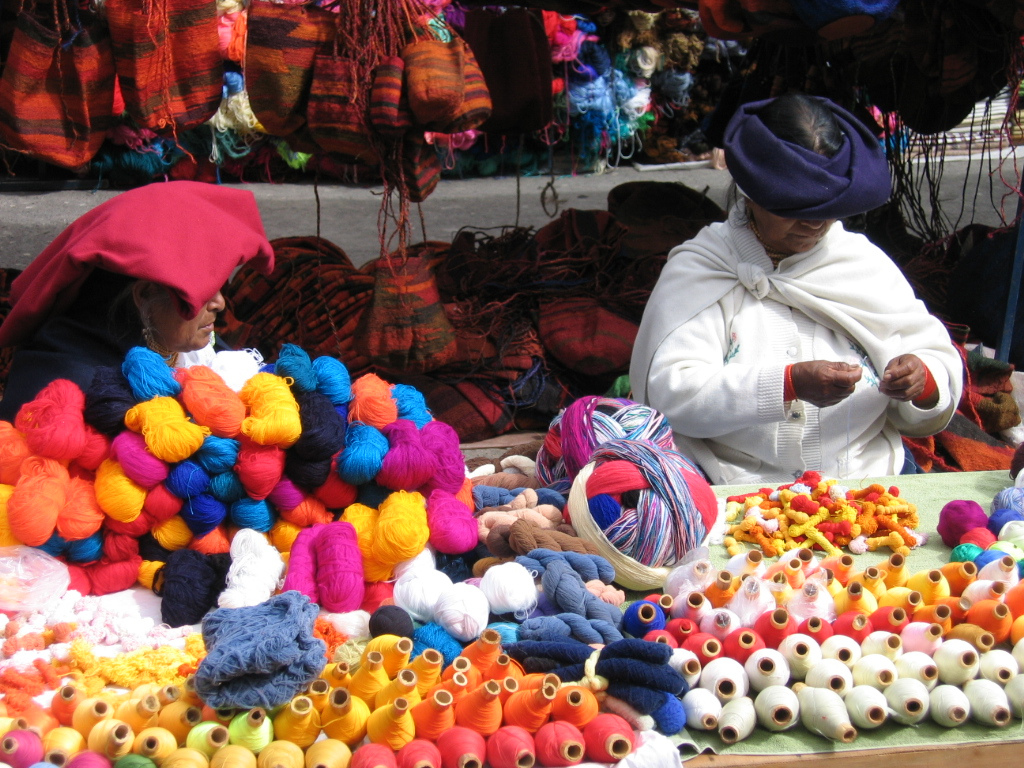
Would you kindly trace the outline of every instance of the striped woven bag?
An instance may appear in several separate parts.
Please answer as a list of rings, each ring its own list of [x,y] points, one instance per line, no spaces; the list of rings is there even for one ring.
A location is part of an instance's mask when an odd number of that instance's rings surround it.
[[[405,83],[410,108],[417,124],[424,127],[450,124],[458,116],[464,96],[464,48],[461,40],[454,38],[446,42],[434,39],[422,39],[405,46],[401,53],[405,68]]]
[[[127,112],[139,126],[155,130],[185,130],[201,125],[216,113],[220,105],[223,83],[223,66],[218,48],[219,40],[216,0],[106,0],[104,7],[109,25],[117,73]]]
[[[374,73],[370,99],[370,122],[372,129],[382,136],[393,138],[401,138],[412,126],[412,118],[403,88],[404,62],[400,56],[386,57],[379,65]]]
[[[465,42],[460,40],[463,50],[463,99],[455,117],[449,124],[439,130],[445,133],[455,133],[476,128],[485,122],[492,115],[492,100],[482,71],[472,51]]]
[[[368,126],[368,91],[360,63],[354,59],[335,54],[318,54],[315,58],[314,69],[307,109],[307,123],[313,140],[325,151],[346,156],[366,164],[377,164],[379,157],[371,143]]]

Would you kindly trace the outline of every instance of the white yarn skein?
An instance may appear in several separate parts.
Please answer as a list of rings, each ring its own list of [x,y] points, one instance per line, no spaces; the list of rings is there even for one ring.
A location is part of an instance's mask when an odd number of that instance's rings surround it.
[[[1004,650],[996,649],[981,654],[979,670],[981,677],[992,681],[1004,686],[1020,673],[1019,664],[1012,654]]]
[[[962,724],[969,718],[971,709],[970,702],[966,695],[959,687],[945,684],[936,686],[930,693],[930,714],[934,722],[946,728],[956,727]]]
[[[466,643],[476,639],[488,625],[490,608],[487,598],[480,588],[461,581],[444,590],[439,596],[434,607],[434,620],[456,639]]]
[[[873,729],[882,725],[888,717],[889,707],[885,695],[879,690],[871,686],[857,685],[848,690],[844,699],[847,711],[852,723],[858,728],[867,729]]]
[[[759,724],[767,730],[777,732],[787,730],[799,723],[799,701],[797,695],[789,688],[785,686],[768,686],[759,693],[754,702],[755,710]]]
[[[430,570],[436,570],[436,563],[433,551],[428,544],[422,551],[412,558],[398,563],[393,569],[396,580],[408,573],[413,572],[422,572]]]
[[[821,645],[822,658],[837,659],[852,669],[855,664],[863,655],[860,644],[849,636],[836,634],[826,638]]]
[[[1019,675],[1010,680],[1004,688],[1013,716],[1019,719],[1024,719],[1024,675]]]
[[[407,611],[414,620],[426,623],[433,621],[435,606],[440,595],[452,586],[452,581],[444,572],[437,570],[416,569],[406,573],[395,582],[393,597],[395,604]]]
[[[264,535],[251,528],[243,528],[236,533],[230,545],[231,564],[226,578],[227,588],[218,596],[218,606],[222,608],[235,608],[255,606],[269,599],[278,587],[285,570],[285,565],[278,550],[269,543]]]
[[[210,368],[220,375],[229,388],[236,392],[240,392],[248,380],[258,373],[263,361],[262,355],[256,349],[243,349],[239,350],[227,350],[216,352]]]
[[[912,678],[903,678],[895,681],[885,689],[884,694],[891,710],[893,720],[905,725],[913,725],[918,723],[928,716],[930,705],[930,695],[923,683]]]
[[[854,679],[850,669],[842,662],[836,659],[822,659],[807,672],[805,680],[808,685],[820,688],[827,688],[842,696],[850,689],[854,687]]]
[[[712,660],[705,665],[700,677],[699,686],[713,692],[724,703],[735,698],[746,696],[749,688],[748,677],[743,665],[737,661],[728,657],[722,656]]]
[[[321,615],[329,621],[341,633],[348,637],[349,641],[368,641],[372,636],[369,629],[370,612],[362,610],[343,613],[322,613]]]
[[[883,691],[899,678],[894,662],[881,654],[869,654],[860,658],[854,665],[852,669],[853,681],[855,685],[867,685]]]
[[[686,724],[688,728],[709,731],[717,729],[722,710],[722,704],[714,693],[704,688],[696,687],[691,689],[681,698],[686,717]]]
[[[484,594],[492,611],[497,614],[513,613],[517,618],[525,618],[537,605],[537,588],[530,572],[521,564],[514,562],[507,562],[490,567],[481,579],[479,588]]]
[[[912,678],[921,681],[930,691],[935,689],[938,684],[938,670],[931,656],[918,650],[904,654],[894,661],[894,665],[899,678]]]
[[[748,678],[749,686],[753,691],[758,692],[771,685],[787,685],[790,680],[790,671],[788,663],[783,655],[777,650],[765,648],[754,652],[747,659],[744,666]]]
[[[1011,721],[1011,710],[1009,701],[1003,689],[999,684],[987,679],[975,679],[967,682],[963,689],[971,705],[971,715],[974,720],[982,724],[997,727],[1006,727]]]

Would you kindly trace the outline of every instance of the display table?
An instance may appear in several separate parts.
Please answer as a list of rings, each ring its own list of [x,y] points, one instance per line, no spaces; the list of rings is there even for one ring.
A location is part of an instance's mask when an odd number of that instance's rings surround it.
[[[1024,757],[1024,727],[1019,720],[1013,720],[1007,729],[994,729],[970,723],[955,729],[943,729],[929,720],[915,728],[888,723],[873,731],[860,731],[858,738],[850,744],[834,743],[809,733],[799,725],[784,733],[772,733],[759,728],[746,740],[730,746],[724,745],[716,734],[684,729],[676,738],[687,768],[743,766],[747,767],[793,765],[835,768],[875,768],[882,764],[910,768],[929,768],[936,766],[972,765],[977,761],[988,768],[1020,766]],[[888,487],[896,484],[902,497],[917,506],[920,519],[919,530],[929,534],[928,543],[910,553],[908,564],[912,572],[940,566],[948,562],[950,553],[935,531],[941,509],[947,502],[957,499],[975,500],[988,512],[994,495],[1013,483],[1005,471],[934,474],[873,478],[844,483],[851,487],[864,487],[876,482]],[[889,556],[888,549],[854,556],[859,569],[882,562]],[[718,498],[756,490],[762,485],[714,486]],[[729,557],[722,546],[711,546],[711,561],[722,566]]]

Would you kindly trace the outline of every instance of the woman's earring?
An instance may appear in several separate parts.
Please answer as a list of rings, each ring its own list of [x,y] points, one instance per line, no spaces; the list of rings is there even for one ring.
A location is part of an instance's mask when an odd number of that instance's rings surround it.
[[[146,347],[159,354],[171,368],[177,363],[178,353],[168,349],[157,340],[153,331],[148,322],[144,322],[142,334]]]

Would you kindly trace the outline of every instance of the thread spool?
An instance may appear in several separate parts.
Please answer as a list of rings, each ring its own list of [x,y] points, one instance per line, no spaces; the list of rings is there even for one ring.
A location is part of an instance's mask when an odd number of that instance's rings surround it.
[[[920,651],[931,656],[942,643],[943,628],[938,624],[921,622],[910,622],[901,633],[901,639],[905,652]]]
[[[222,724],[218,722],[205,721],[196,726],[190,731],[186,740],[186,747],[202,752],[208,759],[218,750],[229,743],[229,733],[227,728]]]
[[[257,757],[257,768],[304,768],[304,756],[301,748],[291,742],[280,740],[274,740],[263,749]]]
[[[704,688],[692,688],[681,698],[686,718],[686,727],[708,731],[717,730],[719,720],[722,710],[722,703],[712,691]]]
[[[536,689],[521,691],[510,697],[503,709],[503,719],[506,724],[519,726],[531,733],[535,733],[549,719],[557,689],[555,685],[548,683]],[[461,701],[456,707],[456,718],[460,725],[470,725],[460,718],[460,707],[464,706]],[[479,731],[485,735],[490,735],[483,731]],[[470,701],[468,697],[462,701]]]
[[[821,647],[809,636],[797,634],[792,634],[784,638],[778,647],[779,651],[787,661],[791,680],[800,681],[804,679],[808,671],[822,660]]]
[[[878,610],[869,617],[872,626],[874,631],[884,631],[899,634],[910,620],[905,610],[901,607],[885,606],[880,606]]]
[[[849,611],[839,615],[832,624],[834,634],[839,635],[844,635],[852,638],[860,644],[873,630],[872,626],[867,614],[862,613],[855,611]]]
[[[1019,719],[1024,719],[1024,675],[1017,675],[1005,686],[1004,690],[1011,708],[1012,715]]]
[[[487,762],[490,768],[533,768],[536,761],[536,751],[533,736],[524,729],[517,726],[506,725],[501,728],[487,740],[486,750]]]
[[[86,746],[85,738],[76,730],[69,726],[60,726],[46,733],[42,739],[43,759],[48,763],[58,766],[63,767],[77,754],[83,751]]]
[[[74,711],[78,705],[85,697],[79,689],[72,685],[63,685],[55,694],[50,707],[50,711],[62,726],[72,726],[72,720]]]
[[[813,638],[819,645],[834,633],[831,624],[822,618],[817,616],[811,616],[801,621],[797,628],[797,633],[806,635]]]
[[[87,738],[87,743],[89,750],[99,753],[114,761],[130,753],[134,739],[134,735],[129,725],[121,721],[110,718],[102,720],[94,725]]]
[[[944,642],[934,653],[933,658],[938,670],[939,680],[943,683],[962,686],[977,676],[980,666],[979,655],[972,645],[963,640],[953,639]]]
[[[327,738],[318,741],[306,749],[304,762],[305,768],[348,768],[352,757],[352,752],[346,744],[338,740]]]
[[[981,600],[968,607],[966,618],[967,623],[972,624],[992,633],[996,643],[1005,642],[1009,637],[1013,622],[1013,618],[1008,607],[1001,602],[994,600]]]
[[[723,639],[723,655],[736,660],[739,664],[744,664],[749,656],[756,651],[766,647],[763,639],[757,633],[750,629],[741,628],[735,630]]]
[[[758,692],[771,685],[787,685],[790,680],[790,671],[788,662],[778,650],[766,648],[755,652],[748,658],[744,665],[750,688]]]
[[[976,649],[981,654],[988,652],[995,646],[995,636],[991,633],[980,627],[972,624],[960,624],[952,628],[945,636],[944,640],[956,639],[966,641]]]
[[[927,717],[930,704],[929,690],[919,681],[911,678],[896,679],[884,692],[893,720],[905,725],[915,725]]]
[[[469,681],[465,674],[461,672],[457,672],[448,679],[442,682],[435,690],[442,689],[449,692],[455,702],[461,699],[469,690]]]
[[[81,701],[74,711],[72,717],[72,727],[87,739],[94,726],[101,721],[113,718],[114,708],[104,700],[96,698],[89,698]]]
[[[77,754],[66,764],[68,768],[109,768],[112,764],[110,760],[99,754],[87,750]],[[116,764],[121,768],[154,768],[154,763],[136,755],[130,754],[118,760]],[[48,765],[44,763],[40,765]]]
[[[895,666],[891,659],[880,654],[869,654],[860,658],[852,667],[853,684],[860,686],[868,686],[883,690],[892,684],[898,677]]]
[[[764,728],[770,731],[778,732],[786,730],[794,726],[799,720],[799,702],[795,693],[786,686],[770,686],[759,692],[754,702],[754,707],[758,723]]]
[[[114,718],[127,723],[136,734],[149,727],[157,725],[157,717],[160,710],[160,704],[155,695],[147,695],[137,699],[130,699],[121,703],[115,711]]]
[[[679,615],[675,618],[686,618],[698,624],[705,614],[709,613],[714,608],[711,605],[700,592],[693,591],[686,595],[685,601],[674,601],[673,611],[678,609]]]
[[[320,712],[327,704],[329,697],[331,687],[326,679],[320,678],[311,682],[307,687],[304,695],[309,698],[315,711]]]
[[[912,590],[920,592],[924,605],[933,605],[941,598],[951,596],[950,585],[940,570],[936,569],[917,572],[909,577],[906,586]]]
[[[554,721],[545,724],[539,729],[535,737],[535,742],[538,761],[544,766],[551,768],[559,768],[578,764],[582,761],[585,754],[584,738],[582,733],[569,723]]]
[[[202,720],[201,710],[183,698],[166,706],[159,712],[157,720],[158,726],[170,732],[175,738],[179,747],[184,745],[189,731]]]
[[[1011,718],[1011,713],[1009,701],[1002,687],[998,683],[985,679],[975,679],[967,682],[962,688],[970,703],[970,712],[972,719],[981,724],[1001,728],[1009,725]]]
[[[347,689],[337,687],[331,691],[328,706],[322,711],[321,722],[322,728],[329,738],[341,741],[350,747],[359,743],[366,735],[368,721],[371,711],[366,702],[360,698],[351,695]]]
[[[723,647],[721,642],[716,638],[706,633],[697,633],[688,637],[681,647],[695,654],[699,662],[704,666],[712,660],[721,656],[723,652]]]
[[[363,745],[353,753],[349,768],[397,768],[397,760],[394,752],[385,745],[370,743]]]
[[[743,622],[736,613],[726,608],[717,608],[706,615],[701,619],[700,626],[701,631],[710,634],[722,641],[734,631],[741,628]]]
[[[822,659],[808,670],[805,676],[806,683],[814,687],[827,688],[843,696],[848,689],[853,687],[854,681],[851,669],[842,662],[836,659]]]
[[[154,764],[161,765],[164,759],[180,746],[177,737],[170,731],[165,728],[157,727],[150,727],[139,732],[133,741],[132,752],[152,760]]]
[[[965,693],[959,688],[955,686],[942,684],[935,687],[929,694],[929,712],[933,721],[939,725],[948,728],[957,727],[961,725],[968,719],[971,707],[970,702]]]
[[[702,671],[701,663],[695,653],[683,648],[673,649],[669,662],[670,666],[681,674],[682,674],[689,688],[695,687],[698,683],[700,674]]]
[[[793,619],[785,608],[780,607],[768,613],[762,614],[754,623],[753,630],[764,640],[766,647],[777,649],[785,638],[796,633],[798,623]]]
[[[914,651],[904,654],[895,660],[894,664],[898,678],[912,678],[921,681],[930,692],[938,685],[938,670],[932,658],[923,652]]]
[[[1010,652],[999,649],[982,652],[979,661],[979,673],[981,678],[990,680],[1002,686],[1006,686],[1013,678],[1019,674],[1019,665]]]
[[[321,725],[319,715],[310,698],[306,696],[297,696],[274,717],[272,722],[275,738],[289,741],[296,744],[301,748],[305,749],[316,741],[321,731]]]
[[[847,587],[854,583],[859,583],[877,600],[887,589],[884,579],[885,573],[875,566],[869,566],[859,573],[851,576],[848,582]]]
[[[642,638],[648,631],[663,629],[666,625],[666,619],[664,613],[659,605],[645,600],[639,600],[628,606],[624,613],[622,622],[625,632],[637,638]]]
[[[345,661],[327,664],[321,676],[328,684],[330,689],[341,687],[347,687],[351,679],[350,666]],[[330,690],[328,693],[328,701],[330,696]]]
[[[674,636],[680,647],[690,635],[700,632],[697,623],[687,618],[676,618],[667,622],[665,630]]]
[[[635,742],[632,728],[626,720],[616,714],[606,713],[600,715],[591,722],[583,732],[586,756],[590,761],[605,763],[615,763],[629,755],[633,750]]]
[[[748,678],[743,665],[734,659],[723,656],[712,660],[704,666],[698,683],[700,687],[710,690],[725,704],[729,700],[739,697],[746,696],[749,685]]]
[[[596,696],[587,688],[580,686],[565,686],[557,690],[551,708],[551,719],[566,721],[582,729],[598,715],[599,706]]]
[[[202,700],[197,691],[195,685],[195,677],[192,673],[185,678],[182,688],[181,700],[191,706],[196,706],[201,708],[203,704]]]
[[[1000,602],[1004,600],[1006,589],[1006,583],[999,581],[978,579],[966,587],[962,595],[962,599],[968,603],[968,607],[982,600],[993,600]]]
[[[758,721],[753,702],[749,697],[743,696],[731,699],[724,703],[718,726],[718,732],[721,739],[725,744],[734,744],[747,738],[753,731]]]
[[[160,768],[208,768],[209,762],[204,754],[193,749],[185,747],[180,747],[165,758]]]
[[[483,737],[471,729],[459,726],[455,726],[448,729],[438,737],[436,743],[442,755],[443,768],[483,768],[486,758],[486,744]]]
[[[352,676],[348,690],[351,695],[361,699],[371,706],[375,701],[377,693],[385,687],[390,680],[384,667],[384,656],[378,651],[371,651],[365,655],[358,669]]]
[[[479,637],[467,646],[460,655],[464,658],[468,659],[473,666],[482,673],[491,668],[501,652],[501,634],[493,628],[486,628],[481,632]]]
[[[798,683],[794,688],[800,704],[800,716],[803,726],[809,731],[828,739],[849,744],[857,738],[857,732],[851,722],[842,698],[829,689],[811,687]]]
[[[422,739],[414,739],[397,751],[397,760],[398,768],[441,768],[442,757],[438,749],[432,742]]]
[[[507,677],[497,682],[498,682],[501,687],[501,693],[498,695],[503,709],[509,698],[519,690],[518,678]]]
[[[273,741],[273,726],[264,709],[260,708],[254,708],[246,712],[240,712],[232,720],[228,727],[229,741],[232,744],[245,747],[257,755]]]
[[[251,751],[240,745],[228,744],[217,751],[210,760],[210,768],[256,768],[257,764],[257,759],[255,754]]]
[[[371,741],[388,745],[392,749],[397,751],[410,742],[415,737],[415,727],[412,719],[408,700],[398,697],[388,705],[372,712],[367,722],[367,735]]]
[[[848,635],[836,634],[825,639],[821,646],[822,657],[837,659],[851,668],[862,656],[861,644]]]
[[[436,690],[412,709],[412,715],[417,736],[435,741],[439,738],[441,734],[450,729],[455,725],[454,701],[451,693],[446,690]]]
[[[874,687],[865,685],[854,685],[847,693],[844,700],[850,720],[855,727],[863,729],[875,729],[884,723],[888,715],[888,703],[882,691]]]
[[[456,702],[454,707],[456,723],[461,726],[468,727],[486,737],[496,732],[502,723],[502,709],[500,700],[501,686],[495,681],[491,680],[484,683],[468,693]],[[546,690],[547,704],[544,720],[550,711],[550,702],[554,696],[554,687]],[[530,697],[535,692],[527,690],[519,692],[510,698],[510,702],[518,697]],[[524,724],[511,722],[509,724]]]
[[[26,768],[37,763],[42,759],[44,751],[40,736],[32,730],[11,730],[5,734],[0,744],[0,758],[12,768]]]
[[[413,642],[411,638],[394,635],[380,635],[371,639],[367,644],[363,653],[364,662],[370,653],[377,651],[381,654],[384,670],[389,680],[399,673],[397,672],[408,664],[413,650]]]
[[[888,590],[878,601],[879,608],[888,607],[899,607],[904,609],[910,617],[914,611],[923,604],[921,593],[913,590],[908,587],[895,587]]]
[[[861,644],[862,655],[878,654],[894,660],[903,654],[902,642],[898,635],[888,631],[872,631]]]
[[[974,563],[970,561],[962,562],[950,562],[941,567],[940,570],[950,586],[950,592],[951,596],[959,597],[969,585],[977,579],[978,574],[978,570]]]

